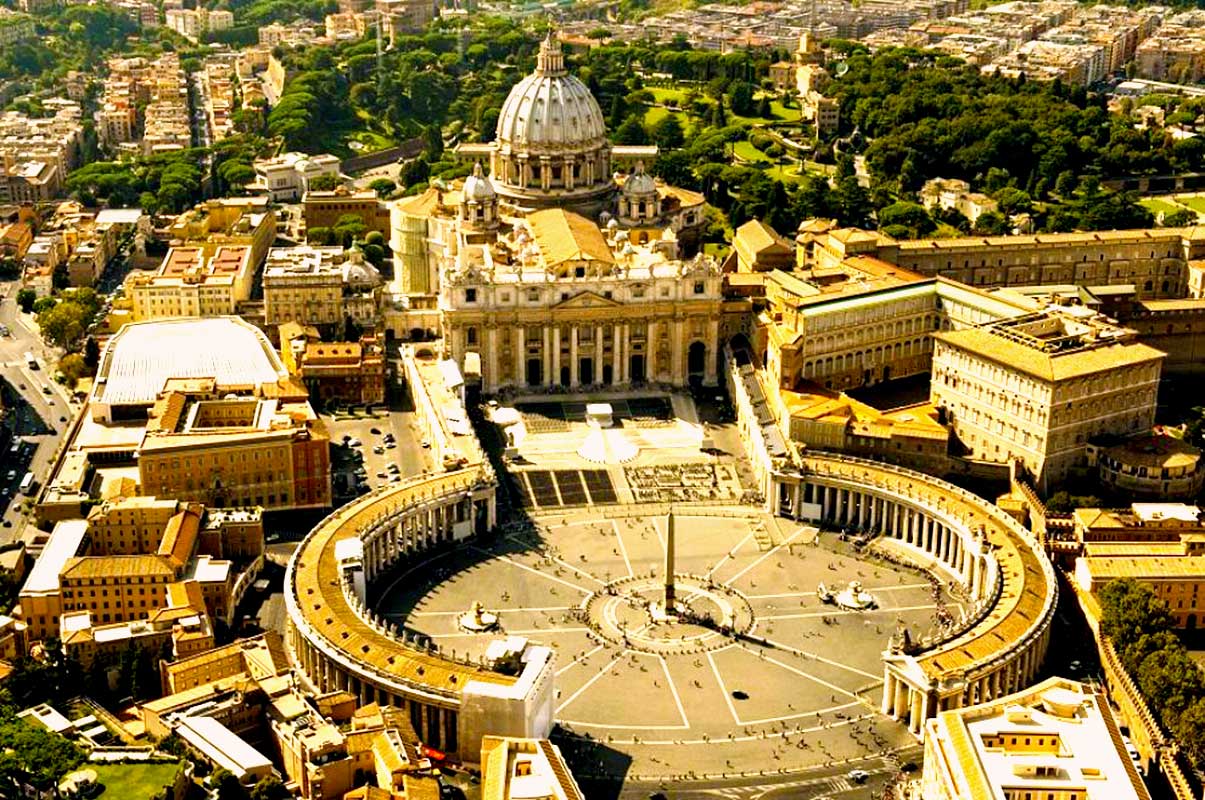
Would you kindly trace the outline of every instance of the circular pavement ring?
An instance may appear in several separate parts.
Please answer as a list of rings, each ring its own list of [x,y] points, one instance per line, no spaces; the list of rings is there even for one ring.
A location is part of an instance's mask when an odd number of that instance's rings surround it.
[[[883,646],[900,620],[919,632],[935,624],[933,591],[926,574],[812,544],[811,530],[785,521],[773,523],[759,509],[733,505],[724,514],[684,513],[679,516],[674,614],[663,618],[665,517],[654,508],[561,510],[533,517],[534,529],[501,534],[491,545],[473,545],[450,567],[431,571],[418,561],[406,569],[415,580],[398,580],[376,603],[389,618],[460,652],[474,653],[497,635],[521,635],[554,647],[558,654],[555,717],[561,725],[556,737],[583,776],[609,774],[636,782],[756,771],[795,774],[916,743],[905,726],[879,713]],[[879,609],[846,612],[819,600],[814,590],[820,581],[830,586],[858,578],[880,601]],[[455,622],[476,600],[499,616],[503,630],[496,634],[468,635]]]

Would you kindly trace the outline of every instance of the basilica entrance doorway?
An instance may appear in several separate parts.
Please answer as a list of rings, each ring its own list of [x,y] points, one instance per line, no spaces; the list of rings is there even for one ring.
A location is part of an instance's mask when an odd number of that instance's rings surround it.
[[[526,371],[527,380],[526,382],[528,386],[539,386],[543,384],[542,364],[542,360],[538,358],[532,358],[527,360]]]

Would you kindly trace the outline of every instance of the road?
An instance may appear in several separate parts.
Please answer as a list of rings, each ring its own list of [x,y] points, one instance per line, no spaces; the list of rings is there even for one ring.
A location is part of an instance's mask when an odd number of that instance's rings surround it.
[[[793,774],[722,778],[713,780],[697,780],[668,784],[631,781],[625,783],[618,796],[622,800],[643,800],[661,793],[675,800],[714,800],[718,798],[729,800],[868,800],[882,796],[883,789],[899,771],[899,764],[911,762],[919,765],[923,749],[919,744],[889,756],[870,756],[857,762],[841,763]],[[863,783],[856,783],[847,776],[854,768],[866,771],[869,776]],[[752,770],[764,765],[749,764],[748,768]]]
[[[0,473],[0,491],[3,495],[3,517],[0,523],[0,543],[11,542],[22,535],[25,522],[19,495],[14,499],[17,488],[5,479],[10,470],[18,472],[12,483],[19,482],[25,471],[32,471],[39,485],[45,481],[57,446],[77,408],[64,388],[53,380],[54,367],[58,359],[58,351],[42,342],[31,319],[19,312],[15,299],[19,284],[14,281],[0,284],[0,322],[9,328],[9,336],[0,337],[0,374],[22,401],[11,410],[16,434],[26,445],[16,454],[6,450],[0,458],[6,469]],[[40,366],[35,370],[30,368],[24,356],[32,351]]]

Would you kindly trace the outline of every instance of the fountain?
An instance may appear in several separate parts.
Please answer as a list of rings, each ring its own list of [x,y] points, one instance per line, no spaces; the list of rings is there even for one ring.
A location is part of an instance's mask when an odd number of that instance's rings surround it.
[[[846,588],[836,593],[835,601],[838,606],[847,610],[865,610],[877,607],[877,601],[873,595],[864,590],[860,581],[851,580]]]
[[[469,611],[461,615],[458,620],[461,628],[467,631],[475,633],[487,632],[497,629],[499,625],[499,618],[497,614],[484,610],[482,604],[478,601],[474,601]]]

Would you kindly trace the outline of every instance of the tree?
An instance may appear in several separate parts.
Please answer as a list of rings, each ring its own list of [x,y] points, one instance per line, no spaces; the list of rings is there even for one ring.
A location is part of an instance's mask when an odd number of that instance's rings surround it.
[[[926,235],[935,229],[935,224],[924,207],[916,203],[905,201],[899,201],[881,209],[878,214],[878,218],[880,229],[895,237],[906,238],[918,238]]]
[[[1099,592],[1101,611],[1101,631],[1112,639],[1118,650],[1123,652],[1145,635],[1149,635],[1171,628],[1171,618],[1165,602],[1157,597],[1149,586],[1130,579],[1113,580]]]
[[[94,373],[99,366],[100,352],[99,344],[95,337],[89,336],[85,342],[83,354],[83,359],[89,373]]]
[[[754,86],[746,81],[734,81],[729,88],[729,103],[733,112],[741,116],[753,116],[756,112],[754,100]]]
[[[248,800],[249,796],[247,791],[238,778],[224,768],[219,767],[213,771],[210,777],[210,783],[216,790],[218,800]]]
[[[397,189],[396,183],[391,179],[382,177],[375,179],[369,183],[369,188],[376,192],[378,197],[385,198]]]
[[[59,361],[58,368],[62,374],[68,388],[73,389],[77,386],[80,378],[87,374],[88,368],[82,355],[74,353],[65,356]]]
[[[279,777],[272,775],[267,775],[256,783],[250,794],[251,800],[287,800],[292,796]]]
[[[337,176],[333,175],[320,175],[308,181],[308,189],[311,191],[329,191],[334,189],[341,185],[341,182]]]
[[[676,114],[670,113],[658,121],[654,126],[652,132],[652,139],[661,151],[673,150],[681,147],[684,141],[684,135],[682,126]]]
[[[977,235],[994,236],[1007,235],[1011,229],[1007,218],[995,211],[984,211],[978,216],[973,225],[972,232]]]
[[[838,220],[841,225],[855,227],[870,227],[872,208],[869,196],[864,187],[860,185],[857,178],[851,175],[840,180],[836,189]]]
[[[1190,209],[1184,209],[1164,214],[1161,224],[1166,227],[1187,227],[1196,224],[1198,217],[1197,213]]]
[[[35,290],[28,288],[23,288],[18,291],[16,298],[17,303],[22,313],[30,313],[33,309],[34,304],[38,298]]]
[[[764,119],[769,119],[773,117],[772,105],[768,94],[763,94],[758,101],[756,109],[756,115]]]
[[[1061,198],[1066,199],[1071,198],[1079,184],[1078,179],[1073,171],[1067,170],[1059,174],[1056,181],[1054,189],[1055,193]]]
[[[622,145],[645,145],[649,143],[649,136],[637,114],[627,118],[615,133],[615,141]]]
[[[36,320],[42,335],[48,342],[65,350],[72,350],[82,337],[89,322],[87,310],[79,304],[72,302],[61,302],[37,314]]]

